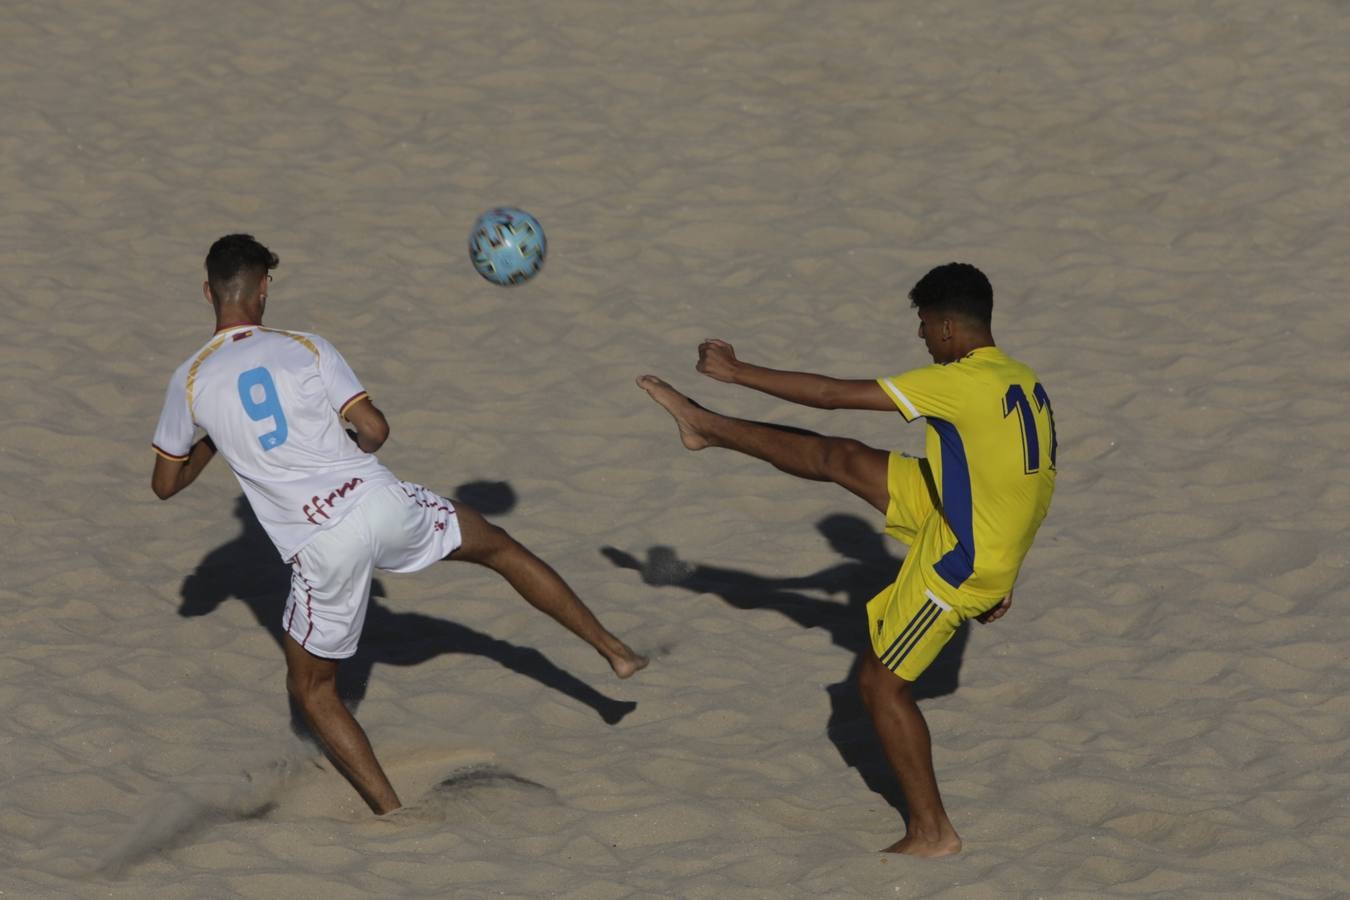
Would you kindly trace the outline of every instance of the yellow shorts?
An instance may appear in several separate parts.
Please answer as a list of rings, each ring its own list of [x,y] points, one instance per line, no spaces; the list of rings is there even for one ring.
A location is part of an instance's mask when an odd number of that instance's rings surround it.
[[[935,484],[927,460],[891,453],[888,466],[889,501],[885,525],[886,533],[911,546],[894,582],[866,604],[872,647],[883,664],[899,677],[912,683],[932,662],[963,621],[986,611],[999,601],[972,596],[951,587],[934,573],[933,568],[955,541],[942,516]]]

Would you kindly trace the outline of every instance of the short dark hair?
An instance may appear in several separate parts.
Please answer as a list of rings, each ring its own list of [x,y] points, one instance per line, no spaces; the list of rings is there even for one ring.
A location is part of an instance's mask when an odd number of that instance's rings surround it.
[[[976,267],[967,263],[952,262],[932,269],[917,282],[908,295],[914,307],[962,315],[987,325],[992,321],[993,291],[988,278]]]
[[[260,277],[279,265],[279,257],[249,234],[230,234],[220,238],[211,245],[205,260],[207,279],[213,294],[222,299],[239,286],[236,280],[241,275],[254,278]]]

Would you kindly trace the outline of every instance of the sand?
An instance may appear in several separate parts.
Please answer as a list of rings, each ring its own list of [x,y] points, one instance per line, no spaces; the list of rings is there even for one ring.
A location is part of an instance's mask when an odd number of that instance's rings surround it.
[[[0,609],[0,891],[6,896],[222,897],[1329,897],[1350,894],[1350,692],[1345,529],[1350,250],[1350,6],[1344,2],[862,2],[208,3],[8,3],[0,19],[0,389],[3,393]],[[901,551],[860,501],[723,451],[690,454],[632,377],[651,370],[712,407],[919,452],[923,430],[886,414],[806,411],[695,374],[696,342],[718,335],[750,361],[858,378],[893,374],[927,361],[903,293],[933,264],[974,261],[993,279],[999,344],[1037,369],[1056,403],[1059,489],[1006,619],[967,631],[921,686],[947,803],[967,850],[941,863],[877,855],[901,830],[894,790],[847,682],[863,637],[857,606],[892,575]],[[632,682],[615,681],[599,657],[473,566],[380,578],[364,648],[344,686],[410,808],[378,822],[291,724],[275,630],[287,578],[221,463],[167,504],[150,494],[151,435],[170,371],[210,333],[200,261],[212,240],[235,229],[253,232],[281,255],[267,322],[324,334],[341,348],[392,422],[382,459],[400,475],[476,503],[562,571],[609,626],[656,659]],[[502,290],[471,271],[464,242],[475,215],[498,203],[528,208],[548,229],[550,259],[530,285]]]

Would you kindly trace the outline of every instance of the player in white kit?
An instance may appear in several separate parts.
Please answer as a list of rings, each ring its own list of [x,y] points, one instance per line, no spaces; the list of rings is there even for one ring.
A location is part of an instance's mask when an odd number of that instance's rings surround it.
[[[266,328],[261,325],[276,255],[249,235],[233,234],[215,241],[207,255],[204,294],[216,313],[215,335],[173,373],[154,438],[153,491],[164,500],[188,486],[219,451],[233,470],[257,518],[293,571],[290,593],[282,614],[288,689],[332,760],[376,813],[383,814],[401,806],[364,733],[338,696],[335,677],[339,661],[355,654],[367,608],[373,569],[411,573],[442,559],[476,562],[497,571],[529,602],[593,646],[621,679],[631,676],[648,662],[607,630],[552,568],[464,503],[450,501],[419,485],[400,481],[372,455],[388,438],[389,424],[334,346],[317,335]]]

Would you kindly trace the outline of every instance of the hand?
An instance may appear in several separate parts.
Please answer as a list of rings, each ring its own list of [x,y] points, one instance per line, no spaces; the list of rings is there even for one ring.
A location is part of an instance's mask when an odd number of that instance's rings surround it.
[[[697,371],[722,382],[732,382],[739,363],[737,359],[732,345],[719,339],[709,338],[699,345],[699,360],[696,366]]]
[[[1010,590],[1009,594],[996,606],[977,617],[976,620],[981,623],[986,624],[996,621],[1007,613],[1012,604],[1013,592]]]

